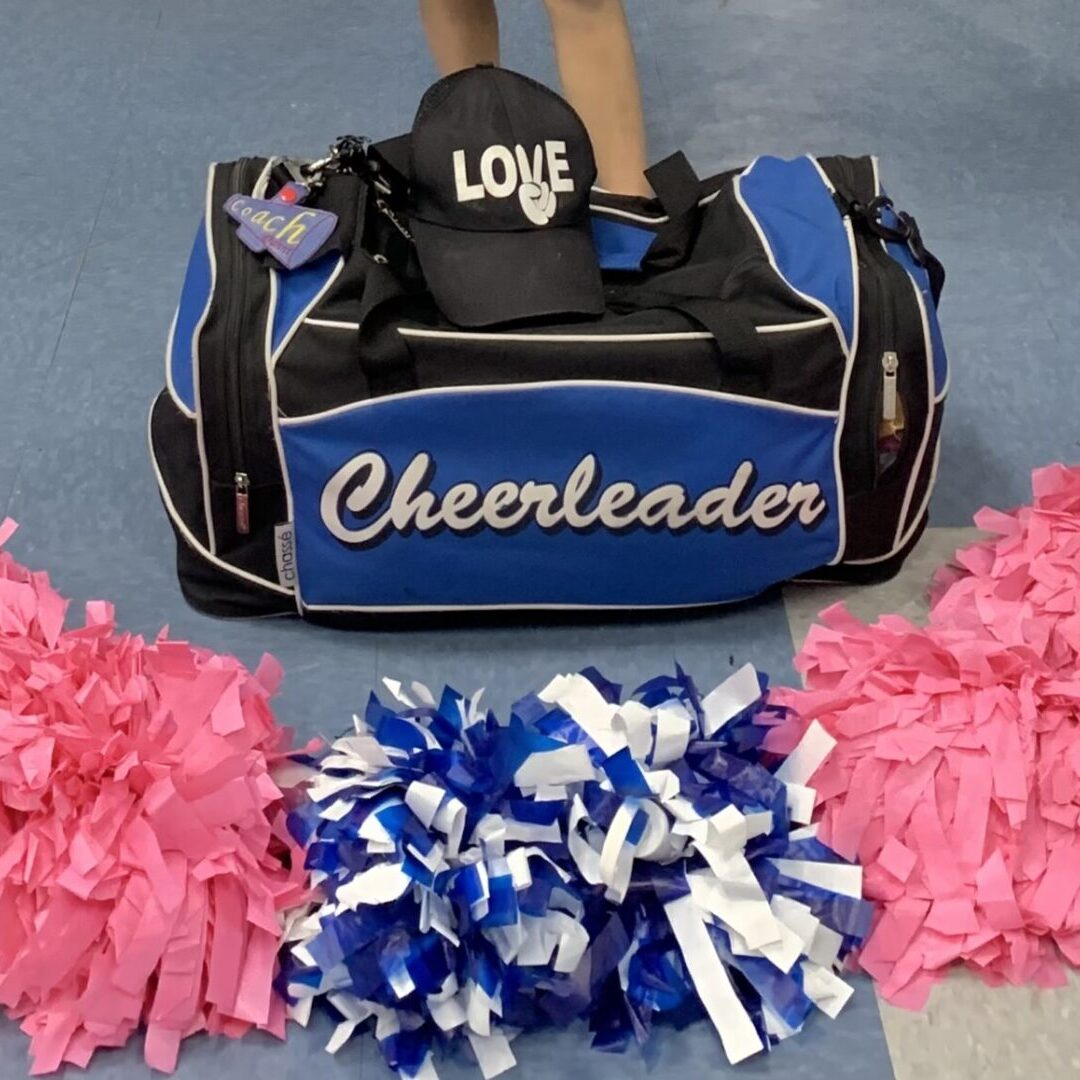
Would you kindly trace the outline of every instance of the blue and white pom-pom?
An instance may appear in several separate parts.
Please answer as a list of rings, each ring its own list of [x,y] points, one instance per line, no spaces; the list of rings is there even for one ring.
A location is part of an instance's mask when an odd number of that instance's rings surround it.
[[[769,726],[785,718],[765,697],[766,681],[748,665],[703,699],[685,673],[650,680],[629,699],[594,670],[554,679],[544,690],[518,701],[507,725],[448,688],[438,703],[425,687],[386,682],[398,705],[387,709],[373,694],[363,718],[318,761],[306,803],[293,813],[290,825],[326,903],[296,915],[287,928],[284,979],[294,1018],[306,1024],[314,999],[324,996],[343,1018],[327,1047],[333,1052],[370,1018],[386,1062],[404,1076],[432,1078],[439,1050],[460,1036],[467,1039],[485,1077],[494,1077],[516,1063],[509,1042],[518,1032],[588,1019],[595,1047],[615,1051],[645,1040],[658,1017],[680,1024],[706,1013],[733,1064],[799,1031],[815,1007],[834,1018],[852,992],[833,970],[869,930],[871,907],[861,899],[861,872],[817,841],[810,820],[815,795],[805,784],[833,745],[816,723],[788,759],[770,761],[759,749]]]

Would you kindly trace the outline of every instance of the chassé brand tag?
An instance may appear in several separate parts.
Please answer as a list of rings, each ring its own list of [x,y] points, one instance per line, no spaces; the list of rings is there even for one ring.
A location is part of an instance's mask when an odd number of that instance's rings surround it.
[[[295,531],[292,522],[275,525],[275,551],[279,584],[290,589],[295,588],[296,581]]]

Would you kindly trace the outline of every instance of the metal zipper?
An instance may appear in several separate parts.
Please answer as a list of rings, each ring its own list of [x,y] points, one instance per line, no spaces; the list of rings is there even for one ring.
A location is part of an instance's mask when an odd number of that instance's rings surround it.
[[[894,351],[885,351],[882,357],[883,381],[882,410],[882,419],[890,422],[897,420],[897,411],[898,393],[897,388],[900,359],[898,354]]]
[[[234,474],[234,498],[236,531],[241,535],[248,535],[250,531],[250,478],[246,472],[239,471]]]
[[[234,521],[236,533],[247,536],[250,532],[250,480],[245,461],[246,438],[240,382],[240,355],[243,345],[244,321],[242,317],[243,299],[246,295],[248,261],[243,252],[238,252],[240,259],[233,258],[233,295],[240,300],[232,304],[229,311],[228,331],[226,336],[230,346],[225,367],[226,416],[228,421],[230,447],[234,472]],[[243,190],[247,159],[240,159],[234,168],[234,185],[236,190]],[[234,252],[239,241],[230,247]]]

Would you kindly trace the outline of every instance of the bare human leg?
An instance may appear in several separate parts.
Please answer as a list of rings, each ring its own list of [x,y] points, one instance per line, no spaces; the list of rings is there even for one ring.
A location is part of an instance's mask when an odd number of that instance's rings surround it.
[[[499,60],[499,24],[494,0],[420,0],[420,11],[432,54],[443,76],[483,63],[497,64]]]
[[[643,172],[648,164],[642,102],[632,41],[622,0],[545,0],[551,23],[564,94],[586,123],[594,146],[601,186],[621,194],[646,195],[652,194]]]
[[[645,195],[652,194],[644,176],[647,160],[644,119],[632,41],[622,0],[544,0],[550,18],[563,88],[568,99],[583,118],[594,145],[601,187],[624,194]],[[495,0],[420,0],[420,11],[434,59],[443,76],[480,63],[499,63],[499,26]]]

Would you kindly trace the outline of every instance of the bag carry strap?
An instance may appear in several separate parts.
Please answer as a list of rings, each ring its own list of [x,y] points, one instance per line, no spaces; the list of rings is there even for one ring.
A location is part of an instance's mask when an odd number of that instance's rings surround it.
[[[370,298],[361,317],[358,335],[358,356],[373,398],[419,389],[419,379],[414,358],[406,340],[397,330],[400,322],[415,317],[415,304],[424,298],[404,291],[399,278],[386,266],[376,266],[365,288],[365,300]],[[722,372],[725,376],[740,378],[764,390],[771,384],[773,357],[751,319],[739,313],[732,303],[715,297],[674,295],[637,288],[620,297],[618,306],[636,310],[662,309],[676,312],[708,332],[714,338]]]
[[[643,268],[651,270],[670,270],[682,265],[687,259],[699,232],[701,219],[700,195],[701,183],[693,167],[683,152],[679,151],[646,170],[645,174],[669,220],[661,226],[643,261]]]
[[[745,314],[741,305],[727,297],[727,287],[734,268],[729,260],[716,259],[682,268],[663,277],[608,292],[613,304],[633,310],[665,309],[677,312],[703,328],[714,337],[723,373],[748,376],[767,385],[772,375],[772,352],[751,318]]]
[[[770,350],[751,319],[739,313],[733,304],[717,297],[675,295],[639,289],[633,292],[630,302],[633,306],[648,309],[661,308],[679,313],[711,334],[715,341],[723,373],[730,375],[747,376],[764,387],[769,384],[772,372],[772,358]]]

